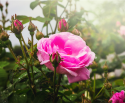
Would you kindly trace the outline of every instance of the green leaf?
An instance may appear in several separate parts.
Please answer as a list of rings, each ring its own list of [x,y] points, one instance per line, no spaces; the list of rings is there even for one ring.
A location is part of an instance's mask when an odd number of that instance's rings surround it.
[[[110,94],[107,89],[104,89],[105,93],[109,98],[110,96]]]
[[[62,4],[58,3],[59,6],[63,8],[65,8]]]
[[[5,70],[17,70],[18,66],[19,68],[18,64],[17,64],[14,62],[10,62],[10,64],[5,67]]]
[[[11,28],[11,26],[7,26],[6,28],[5,26],[5,30],[10,30]]]
[[[8,63],[10,62],[5,61],[0,61],[0,68],[2,68],[10,64]]]
[[[24,15],[17,15],[17,17],[15,17],[19,20],[22,20],[26,18],[30,18]]]
[[[124,86],[123,81],[123,79],[118,79],[114,81],[115,85],[120,86]]]
[[[30,7],[32,10],[39,4],[39,0],[34,0],[36,1],[31,2]]]
[[[0,68],[0,87],[2,87],[6,85],[7,80],[8,76],[6,72],[3,68]]]
[[[44,18],[39,16],[38,16],[35,18],[32,19],[34,20],[38,20],[36,21],[43,22],[49,21],[52,20],[48,18]]]
[[[113,88],[114,90],[119,91],[124,90],[125,92],[125,87],[123,86],[119,86],[121,87],[117,87]]]
[[[73,94],[69,96],[66,96],[72,101],[74,101],[79,97],[86,91],[84,90],[82,91],[77,94]],[[69,100],[67,98],[63,97],[63,99],[65,102],[69,102]]]

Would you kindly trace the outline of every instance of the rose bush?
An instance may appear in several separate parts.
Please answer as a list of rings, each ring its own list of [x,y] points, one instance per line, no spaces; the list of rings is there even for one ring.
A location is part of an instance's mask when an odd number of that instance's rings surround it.
[[[50,56],[53,52],[54,53],[58,52],[63,61],[61,61],[56,69],[56,72],[62,74],[66,74],[68,78],[69,83],[77,82],[78,81],[85,80],[89,79],[90,73],[88,69],[86,67],[90,65],[93,61],[95,57],[95,53],[91,51],[91,49],[87,46],[86,45],[85,41],[80,37],[68,32],[63,32],[56,34],[52,35],[48,38],[43,38],[38,41],[37,45],[38,53],[37,51],[38,60],[40,61],[41,65],[44,64],[51,70],[54,71],[54,67],[53,67],[51,62],[50,61]]]
[[[110,103],[125,103],[124,100],[125,94],[123,93],[125,93],[123,89],[122,91],[118,93],[118,92],[114,94],[113,95],[109,101],[113,101]]]

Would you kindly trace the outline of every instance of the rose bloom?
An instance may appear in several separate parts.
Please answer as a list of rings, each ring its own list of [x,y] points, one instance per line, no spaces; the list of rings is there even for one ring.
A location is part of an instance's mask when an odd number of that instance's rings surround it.
[[[91,49],[87,46],[86,45],[85,41],[80,37],[71,33],[67,32],[63,32],[56,34],[52,35],[48,38],[43,38],[38,41],[37,45],[38,53],[37,51],[38,60],[39,60],[41,65],[44,64],[51,70],[54,71],[54,67],[53,67],[51,62],[50,61],[50,55],[54,53],[58,52],[60,56],[62,59],[62,61],[61,61],[56,69],[56,72],[60,74],[66,74],[68,78],[69,83],[77,82],[79,81],[86,80],[90,78],[90,73],[88,69],[86,67],[90,65],[93,61],[95,57],[95,53],[91,51]]]
[[[125,103],[124,100],[125,94],[123,93],[125,93],[123,89],[122,91],[118,93],[118,92],[114,94],[113,95],[110,99],[109,102],[112,101],[111,103]]]
[[[118,31],[120,34],[121,35],[125,35],[125,26],[121,25],[123,26],[120,26],[120,30]]]

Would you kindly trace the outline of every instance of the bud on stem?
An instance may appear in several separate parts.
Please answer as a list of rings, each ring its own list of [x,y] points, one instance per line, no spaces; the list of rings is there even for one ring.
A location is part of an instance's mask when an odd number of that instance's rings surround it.
[[[33,36],[34,34],[35,29],[36,31],[36,26],[31,22],[31,18],[30,20],[30,24],[29,22],[28,30],[30,31],[30,35]]]

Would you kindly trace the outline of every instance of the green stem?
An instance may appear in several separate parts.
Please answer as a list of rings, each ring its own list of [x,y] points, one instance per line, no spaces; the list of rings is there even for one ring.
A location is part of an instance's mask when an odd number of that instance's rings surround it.
[[[101,93],[105,86],[103,86],[96,96],[94,98],[92,101],[93,103],[93,100],[97,98],[100,93]]]
[[[94,93],[93,97],[95,97],[95,93],[96,81],[96,74],[94,72],[94,88],[93,86]]]
[[[56,68],[54,66],[54,73],[53,78],[53,82],[54,94],[55,96],[55,86],[56,74]]]
[[[54,99],[54,103],[57,103],[57,101],[56,98],[57,100],[58,91],[60,87],[61,80],[62,76],[62,74],[59,74],[58,81],[57,88]]]
[[[28,62],[25,51],[24,50],[21,39],[19,39],[20,44],[21,46],[22,52],[28,66]]]
[[[29,64],[28,62],[25,51],[24,50],[21,39],[18,40],[20,41],[21,49],[22,49],[22,52],[27,64],[27,74],[28,74],[29,82],[30,82],[30,86],[32,91],[35,97],[36,91],[34,87],[34,84],[32,83],[31,77],[29,72]],[[32,84],[33,84],[33,85]]]
[[[60,16],[60,19],[61,17],[65,11],[67,6],[68,6],[69,0],[68,1],[63,11]]]
[[[34,84],[34,79],[33,66],[33,59],[31,54],[31,67],[33,78],[33,82]],[[31,46],[32,51],[31,52],[33,55],[33,34],[31,37],[32,42],[31,40],[32,43]]]
[[[47,21],[46,31],[47,37],[48,35],[48,23]]]
[[[51,23],[49,23],[50,25],[50,27],[53,34],[53,31]]]
[[[23,36],[21,37],[25,47],[27,51],[29,56],[30,56],[28,50],[29,52],[29,50],[24,40]]]

